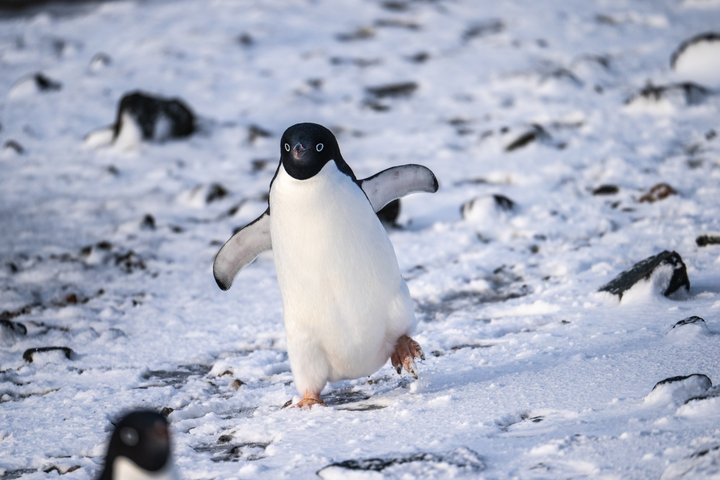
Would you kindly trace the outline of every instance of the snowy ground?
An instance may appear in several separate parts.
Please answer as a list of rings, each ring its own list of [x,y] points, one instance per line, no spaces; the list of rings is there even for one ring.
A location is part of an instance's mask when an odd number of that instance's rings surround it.
[[[126,408],[145,406],[170,411],[177,467],[187,479],[276,478],[403,476],[493,478],[720,478],[720,398],[707,381],[720,384],[720,245],[697,246],[696,237],[720,233],[720,103],[712,73],[720,71],[718,42],[699,60],[711,73],[696,80],[692,69],[671,69],[670,56],[684,40],[720,27],[720,3],[712,0],[524,2],[307,0],[247,2],[181,1],[93,3],[61,15],[33,12],[0,18],[0,469],[0,478],[92,478],[100,467],[111,420]],[[294,396],[271,253],[239,273],[230,292],[219,291],[210,272],[213,256],[233,230],[260,214],[278,156],[278,137],[289,124],[312,120],[334,129],[348,163],[361,178],[398,163],[423,163],[438,175],[441,191],[407,198],[391,238],[418,309],[418,339],[428,354],[418,381],[398,377],[388,365],[368,379],[335,383],[324,390],[329,407],[302,411],[280,407]],[[185,140],[90,149],[84,135],[113,121],[119,97],[135,89],[183,99],[202,119],[200,132]],[[663,250],[676,250],[687,264],[691,291],[668,300],[652,284],[640,285],[619,300],[596,290],[632,264]],[[654,203],[638,201],[654,185],[665,182],[677,193]],[[61,88],[39,91],[31,75],[41,72]],[[410,82],[399,95],[374,94],[372,88]],[[680,86],[637,97],[647,84]],[[496,193],[515,202],[509,212],[496,207]],[[52,346],[72,349],[24,355],[27,349]],[[706,322],[671,328],[679,321],[695,314]],[[657,386],[662,379],[693,374],[707,375]],[[705,88],[678,82],[702,81]]]

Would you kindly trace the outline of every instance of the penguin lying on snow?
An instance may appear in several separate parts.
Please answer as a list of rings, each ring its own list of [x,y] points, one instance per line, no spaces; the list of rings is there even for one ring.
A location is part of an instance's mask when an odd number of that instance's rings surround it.
[[[127,414],[117,423],[111,436],[105,460],[105,466],[97,480],[176,480],[178,477],[171,459],[171,450],[168,423],[164,416],[152,410],[136,410]]]
[[[419,165],[406,165],[394,167],[359,181],[342,157],[335,137],[326,127],[310,123],[300,123],[289,127],[282,136],[280,162],[270,185],[269,206],[263,214],[231,237],[216,255],[213,268],[215,278],[221,289],[228,290],[236,273],[263,251],[272,248],[282,297],[289,358],[297,390],[304,397],[295,405],[300,407],[323,403],[320,394],[327,382],[371,375],[390,358],[398,373],[403,367],[417,378],[414,359],[423,357],[422,349],[410,336],[416,324],[412,300],[400,272],[394,250],[384,228],[375,213],[392,200],[416,191],[435,192],[439,186],[431,170]]]

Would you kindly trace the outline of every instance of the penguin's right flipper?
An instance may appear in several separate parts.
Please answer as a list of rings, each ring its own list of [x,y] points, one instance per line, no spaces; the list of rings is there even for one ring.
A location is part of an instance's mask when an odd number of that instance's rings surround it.
[[[223,290],[229,289],[236,274],[245,266],[251,262],[261,253],[272,248],[270,232],[270,214],[268,209],[255,220],[234,234],[219,250],[214,260],[213,267],[213,274],[217,284]]]
[[[424,192],[433,193],[437,191],[439,186],[437,179],[431,170],[421,165],[413,164],[407,164],[389,168],[358,182],[368,198],[373,208],[376,212],[392,201],[414,192]]]

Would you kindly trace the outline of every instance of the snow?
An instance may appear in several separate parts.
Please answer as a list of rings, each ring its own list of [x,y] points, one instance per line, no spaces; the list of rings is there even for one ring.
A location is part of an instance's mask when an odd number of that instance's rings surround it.
[[[720,25],[720,4],[715,1],[494,2],[365,2],[313,0],[254,2],[163,0],[151,2],[122,1],[48,7],[0,17],[0,374],[0,477],[91,479],[99,471],[112,420],[131,407],[165,408],[172,427],[175,463],[183,478],[328,478],[420,477],[469,478],[717,478],[720,474],[720,341],[720,257],[717,245],[697,246],[696,237],[720,233],[720,96],[690,70],[673,71],[669,58],[682,42]],[[426,353],[418,381],[396,375],[389,365],[367,378],[334,383],[323,391],[328,407],[301,411],[281,407],[294,396],[272,254],[266,252],[238,275],[228,293],[217,289],[211,271],[213,256],[232,231],[260,215],[277,160],[279,136],[290,124],[313,120],[335,130],[345,158],[361,179],[398,163],[422,163],[436,172],[441,190],[403,199],[398,228],[389,232],[420,319],[416,337]],[[135,89],[185,101],[201,117],[201,130],[183,141],[144,142],[128,135],[109,147],[108,129],[122,95]],[[663,272],[619,298],[596,290],[639,261],[664,250],[677,251],[687,266],[691,291],[667,299],[653,287]],[[678,193],[654,202],[638,202],[653,186],[665,182]],[[652,388],[664,379],[704,374],[708,383]],[[418,87],[402,96],[379,96],[374,88],[410,82]],[[661,97],[635,97],[646,85],[670,86]],[[678,81],[693,81],[709,91],[689,98]],[[41,90],[33,78],[39,72],[62,88]],[[512,210],[497,210],[495,194],[513,200]],[[69,347],[32,354],[32,364],[22,354],[37,347]],[[706,322],[672,327],[694,314]],[[616,186],[615,194],[592,194],[602,185]],[[476,199],[471,216],[464,218],[460,207]],[[257,126],[271,135],[250,134]]]

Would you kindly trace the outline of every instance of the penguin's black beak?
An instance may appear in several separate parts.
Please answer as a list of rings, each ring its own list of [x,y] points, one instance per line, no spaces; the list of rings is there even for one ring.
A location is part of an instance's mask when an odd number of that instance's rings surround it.
[[[292,149],[292,153],[293,159],[297,161],[302,159],[303,156],[307,150],[306,146],[301,145],[303,144],[299,142],[294,145]]]

